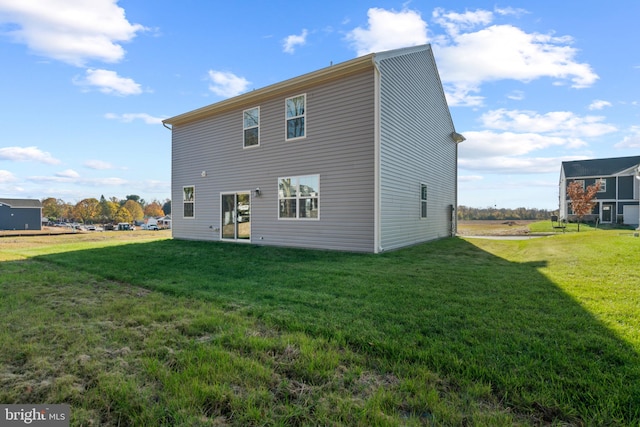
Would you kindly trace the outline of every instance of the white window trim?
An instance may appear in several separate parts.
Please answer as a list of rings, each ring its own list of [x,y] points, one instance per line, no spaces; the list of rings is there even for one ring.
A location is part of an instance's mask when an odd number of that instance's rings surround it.
[[[285,101],[285,141],[294,141],[304,139],[307,137],[307,93],[302,93],[304,94],[300,94],[286,98]],[[291,99],[300,97],[304,97],[304,112],[302,115],[290,117],[287,117],[287,101]],[[292,119],[296,119],[297,118],[304,118],[303,136],[288,138],[288,121]]]
[[[196,186],[194,185],[187,185],[182,187],[183,204],[182,211],[182,215],[183,219],[187,219],[190,220],[195,219],[195,195],[196,191],[195,190]],[[184,207],[185,203],[192,203],[193,205],[193,215],[191,216],[185,216],[184,213]],[[193,188],[193,200],[189,201],[190,200],[185,200],[185,191],[183,191],[187,188]]]
[[[573,182],[580,182],[582,186],[583,191],[585,188],[585,180],[583,179],[575,179],[570,182],[569,183],[567,186]]]
[[[261,112],[259,106],[243,110],[242,117],[243,129],[242,133],[243,149],[248,149],[260,146],[260,122],[261,118],[260,117]],[[246,112],[254,109],[258,109],[258,125],[250,127],[245,127],[244,116]],[[254,128],[258,128],[258,143],[254,145],[247,146],[245,139],[245,131]]]
[[[598,193],[601,193],[606,192],[607,182],[608,181],[604,178],[600,178],[596,180],[596,183],[600,183],[600,185],[601,185],[599,190]]]
[[[309,175],[303,175],[287,176],[279,177],[277,183],[277,201],[278,205],[277,212],[278,212],[277,216],[278,220],[287,221],[316,221],[320,220],[320,174],[311,174]],[[313,176],[317,177],[318,183],[317,195],[318,196],[314,197],[318,199],[318,213],[316,218],[302,217],[301,219],[299,216],[300,198],[299,183],[299,179],[303,177],[309,177]],[[280,202],[279,185],[281,180],[286,178],[295,179],[298,181],[296,192],[296,218],[284,217],[280,217]],[[307,199],[310,197],[302,197],[302,199]]]

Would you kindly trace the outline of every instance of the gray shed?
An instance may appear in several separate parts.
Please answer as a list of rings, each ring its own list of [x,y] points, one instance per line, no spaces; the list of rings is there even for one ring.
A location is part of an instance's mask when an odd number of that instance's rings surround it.
[[[0,230],[42,230],[42,205],[40,201],[36,199],[16,199],[0,198]]]

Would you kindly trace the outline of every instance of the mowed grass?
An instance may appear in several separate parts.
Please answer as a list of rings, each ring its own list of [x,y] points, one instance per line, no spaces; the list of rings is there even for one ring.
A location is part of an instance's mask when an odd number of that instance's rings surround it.
[[[73,425],[518,425],[636,425],[640,424],[640,241],[629,232],[596,230],[518,241],[452,238],[379,255],[357,254],[164,239],[165,234],[117,234],[122,241],[94,237],[6,238],[0,240],[0,403],[70,403]]]

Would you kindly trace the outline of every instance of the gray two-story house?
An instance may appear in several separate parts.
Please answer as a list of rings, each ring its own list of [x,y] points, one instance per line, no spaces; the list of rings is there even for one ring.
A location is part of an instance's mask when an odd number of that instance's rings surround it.
[[[640,179],[640,156],[626,157],[583,160],[562,162],[560,175],[559,190],[560,203],[559,210],[560,218],[571,220],[573,214],[567,194],[567,186],[574,181],[579,181],[584,188],[600,182],[600,188],[596,196],[596,202],[590,219],[597,219],[603,223],[622,223],[632,225],[638,225],[640,216],[639,207],[639,197]]]
[[[453,235],[456,231],[455,208],[457,204],[457,145],[465,139],[455,130],[430,45],[424,45],[367,55],[256,90],[164,120],[164,125],[172,130],[172,189],[173,213],[172,230],[173,238],[241,242],[268,245],[366,252],[376,253]]]

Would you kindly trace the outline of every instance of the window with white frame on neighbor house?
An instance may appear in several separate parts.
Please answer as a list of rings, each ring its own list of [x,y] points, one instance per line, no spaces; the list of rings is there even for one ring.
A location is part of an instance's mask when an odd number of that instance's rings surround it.
[[[600,187],[598,191],[599,192],[606,192],[606,188],[607,180],[602,178],[596,180],[596,184],[600,183]]]
[[[576,182],[580,184],[583,189],[585,189],[585,181],[583,180],[574,180],[571,182]]]
[[[195,214],[195,186],[183,186],[183,218],[194,218]]]
[[[248,109],[243,111],[243,133],[244,147],[259,146],[259,138],[260,134],[259,130],[260,124],[260,108],[258,107]]]
[[[319,175],[310,175],[308,176],[286,177],[278,178],[279,219],[318,219],[319,215]]]
[[[286,140],[290,140],[294,139],[303,138],[306,136],[306,94],[304,94],[285,99],[286,133]]]

